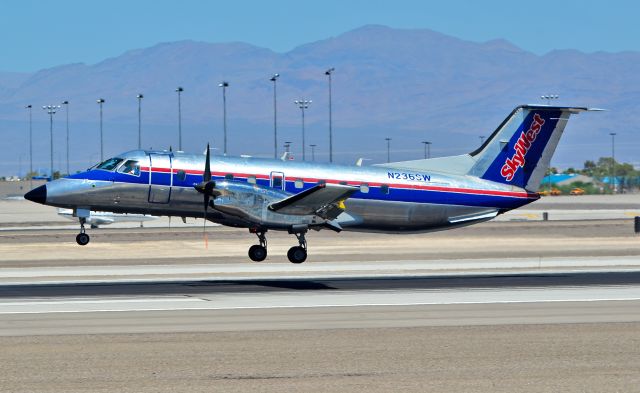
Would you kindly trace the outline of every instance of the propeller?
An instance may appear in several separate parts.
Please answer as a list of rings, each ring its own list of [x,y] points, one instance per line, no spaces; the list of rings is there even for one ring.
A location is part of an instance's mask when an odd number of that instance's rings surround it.
[[[205,248],[208,248],[208,240],[206,230],[207,212],[209,204],[210,198],[213,194],[213,190],[215,187],[215,181],[211,181],[210,158],[210,147],[207,143],[205,165],[205,169],[203,175],[203,181],[195,185],[194,187],[198,192],[202,193],[204,198],[203,203],[204,201],[203,217],[204,221],[203,226],[203,235],[205,243]]]

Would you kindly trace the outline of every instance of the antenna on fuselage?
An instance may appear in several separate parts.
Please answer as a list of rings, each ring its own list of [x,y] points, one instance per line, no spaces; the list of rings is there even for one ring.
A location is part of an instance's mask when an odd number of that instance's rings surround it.
[[[358,166],[362,166],[363,161],[367,160],[371,160],[372,159],[364,158],[360,157],[362,158],[358,158],[358,160],[357,160],[355,165]]]

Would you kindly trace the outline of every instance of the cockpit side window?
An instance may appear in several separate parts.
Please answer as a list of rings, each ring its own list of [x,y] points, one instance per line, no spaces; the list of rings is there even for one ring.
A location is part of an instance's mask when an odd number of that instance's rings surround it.
[[[124,160],[120,158],[111,158],[99,164],[95,169],[99,169],[108,171],[112,171]]]
[[[138,161],[136,160],[127,160],[118,170],[119,173],[122,173],[134,176],[139,176],[140,174],[140,166]]]

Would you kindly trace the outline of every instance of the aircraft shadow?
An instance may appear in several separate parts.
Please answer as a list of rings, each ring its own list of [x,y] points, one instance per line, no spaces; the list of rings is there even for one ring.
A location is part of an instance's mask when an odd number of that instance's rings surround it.
[[[0,299],[20,298],[27,297],[34,298],[124,296],[177,296],[181,295],[251,293],[286,291],[337,291],[392,290],[428,290],[468,288],[481,289],[556,287],[568,286],[631,285],[640,284],[640,271],[628,272],[579,272],[556,274],[510,274],[455,276],[435,276],[338,278],[316,279],[270,279],[227,280],[222,279],[206,280],[139,282],[63,283],[0,285]]]

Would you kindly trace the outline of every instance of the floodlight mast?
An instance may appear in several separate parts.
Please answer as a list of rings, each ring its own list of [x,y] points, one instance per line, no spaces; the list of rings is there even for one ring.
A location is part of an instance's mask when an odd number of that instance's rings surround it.
[[[609,134],[612,138],[611,143],[612,153],[611,174],[611,179],[610,183],[612,191],[612,194],[616,193],[616,188],[615,184],[616,180],[615,179],[616,175],[615,166],[615,137],[618,133],[612,132]]]
[[[311,100],[307,100],[304,99],[300,100],[295,100],[294,103],[301,109],[302,119],[302,160],[306,162],[305,147],[305,109],[309,109],[309,105],[313,102]]]
[[[385,139],[387,143],[387,163],[390,163],[390,144],[391,138],[387,137]]]
[[[430,147],[430,145],[433,143],[429,141],[422,141],[421,143],[425,144],[424,145],[424,158],[426,159],[431,158]]]
[[[104,162],[103,136],[103,105],[106,101],[102,98],[100,98],[95,101],[99,104],[100,110],[100,162]]]
[[[222,87],[223,93],[223,120],[224,142],[224,154],[226,157],[227,153],[227,126],[226,105],[226,89],[229,85],[229,83],[225,81],[219,83],[218,87]]]
[[[178,136],[179,140],[178,149],[179,151],[183,151],[182,148],[182,137],[181,116],[181,93],[185,90],[180,86],[175,89],[178,95]]]
[[[30,104],[25,106],[25,109],[29,109],[29,148],[30,166],[30,170],[29,168],[30,174],[29,173],[30,182],[30,189],[33,189],[33,154],[33,144],[32,121],[32,105]]]
[[[547,105],[551,105],[551,101],[553,100],[557,100],[559,97],[559,95],[555,94],[550,94],[546,95],[543,95],[539,97],[543,100],[547,100]]]
[[[69,102],[70,101],[66,100],[61,103],[65,106],[66,118],[66,171],[67,175],[70,175],[69,158]]]
[[[48,105],[46,106],[42,106],[42,109],[46,111],[50,118],[50,180],[53,180],[54,176],[53,151],[53,116],[57,111],[60,107],[60,105]]]
[[[336,68],[332,67],[325,71],[325,75],[329,76],[328,77],[329,95],[329,161],[333,163],[333,152],[332,129],[332,74]]]
[[[277,129],[277,96],[276,91],[277,93],[276,87],[277,83],[276,82],[280,75],[276,72],[270,79],[273,83],[273,92],[274,126],[274,159],[277,159],[278,150]]]
[[[136,97],[138,100],[138,150],[142,149],[141,148],[141,102],[144,97],[143,93],[139,93]]]

